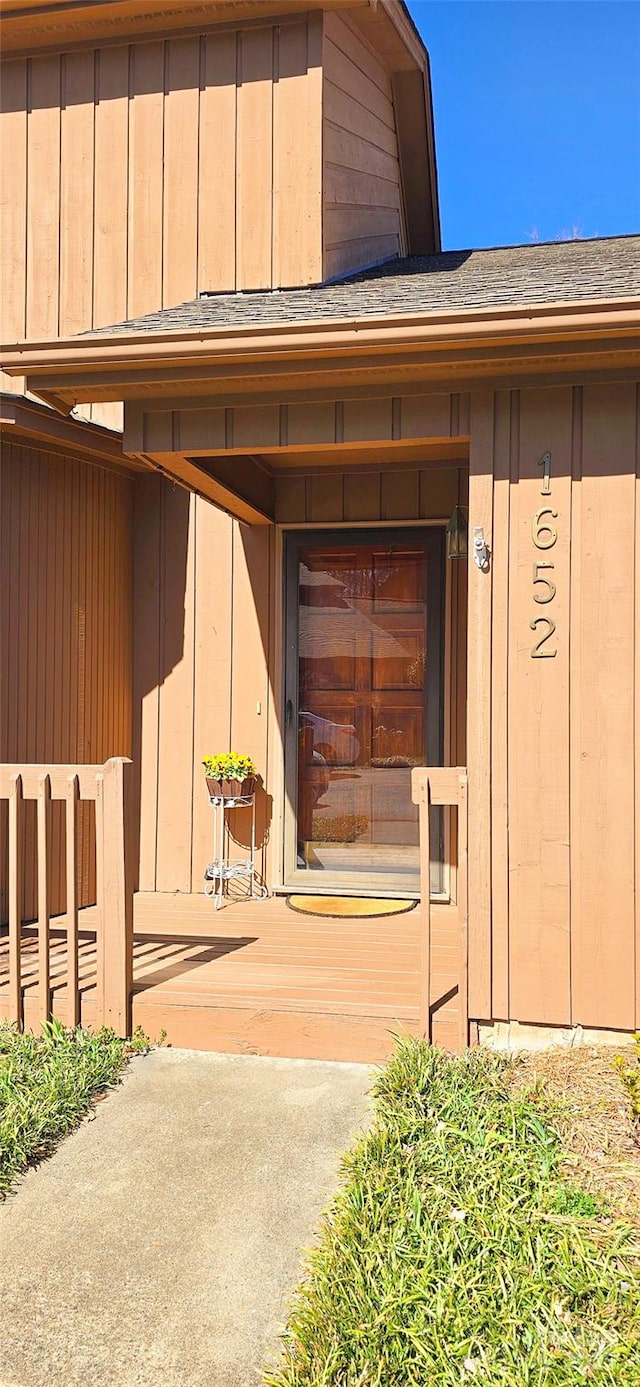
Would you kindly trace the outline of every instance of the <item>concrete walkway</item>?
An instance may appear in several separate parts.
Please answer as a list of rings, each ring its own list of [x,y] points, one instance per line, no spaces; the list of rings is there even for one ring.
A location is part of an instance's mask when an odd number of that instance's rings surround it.
[[[16,1195],[0,1206],[0,1387],[184,1387],[257,1387],[265,1360],[272,1353],[300,1267],[300,1250],[311,1241],[318,1216],[336,1182],[340,1154],[365,1118],[371,1073],[363,1066],[161,1050],[134,1061],[124,1081],[50,1159],[19,1182]]]

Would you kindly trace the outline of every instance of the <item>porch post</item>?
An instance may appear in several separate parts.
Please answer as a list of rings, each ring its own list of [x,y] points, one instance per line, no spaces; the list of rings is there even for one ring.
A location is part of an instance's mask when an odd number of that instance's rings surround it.
[[[103,1003],[103,1023],[110,1026],[122,1037],[129,1035],[131,1030],[131,995],[133,976],[133,867],[131,847],[132,839],[132,762],[125,758],[112,758],[104,765],[103,778],[102,848],[101,898],[99,902],[101,931],[99,945],[102,955]]]
[[[481,571],[470,558],[468,569],[468,675],[467,708],[468,827],[469,839],[468,876],[469,917],[468,922],[468,1009],[471,1019],[488,1019],[492,1016],[491,909],[491,746],[492,667],[491,652],[492,630],[492,553],[494,426],[494,392],[486,390],[472,393],[471,400],[469,499],[469,527],[482,526],[490,555],[489,571]]]
[[[419,809],[420,894],[420,914],[421,918],[419,959],[420,979],[419,1025],[421,1034],[431,1039],[430,1005],[431,987],[431,927],[430,872],[431,853],[430,832],[430,818],[431,794],[429,772],[427,768],[417,767],[412,770],[412,799]]]

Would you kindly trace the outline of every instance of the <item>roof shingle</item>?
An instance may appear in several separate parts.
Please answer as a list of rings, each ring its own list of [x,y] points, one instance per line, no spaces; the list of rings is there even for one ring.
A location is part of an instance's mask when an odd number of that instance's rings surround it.
[[[640,235],[602,239],[539,243],[483,250],[450,251],[434,255],[395,260],[336,282],[308,288],[204,295],[196,300],[94,331],[91,336],[127,333],[162,332],[237,328],[320,321],[356,320],[369,316],[452,312],[475,309],[634,297],[640,294]]]

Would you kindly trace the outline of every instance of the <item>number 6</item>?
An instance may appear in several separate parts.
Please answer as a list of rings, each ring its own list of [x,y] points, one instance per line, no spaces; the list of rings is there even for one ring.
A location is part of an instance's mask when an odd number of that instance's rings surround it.
[[[543,520],[544,516],[549,515],[553,519],[558,519],[558,513],[548,507],[544,507],[537,512],[532,521],[532,537],[533,543],[539,550],[547,550],[554,546],[557,540],[557,531],[554,526]]]

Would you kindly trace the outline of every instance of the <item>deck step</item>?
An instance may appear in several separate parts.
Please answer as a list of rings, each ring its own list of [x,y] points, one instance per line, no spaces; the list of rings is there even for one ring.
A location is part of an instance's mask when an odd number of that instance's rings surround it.
[[[176,1047],[243,1054],[370,1063],[382,1063],[394,1049],[394,1033],[398,1034],[401,1027],[379,1017],[257,1009],[242,1007],[165,1004],[138,994],[133,997],[133,1025],[139,1025],[155,1040],[165,1029],[168,1043]],[[417,1034],[417,1021],[404,1021],[401,1028],[406,1034]]]

